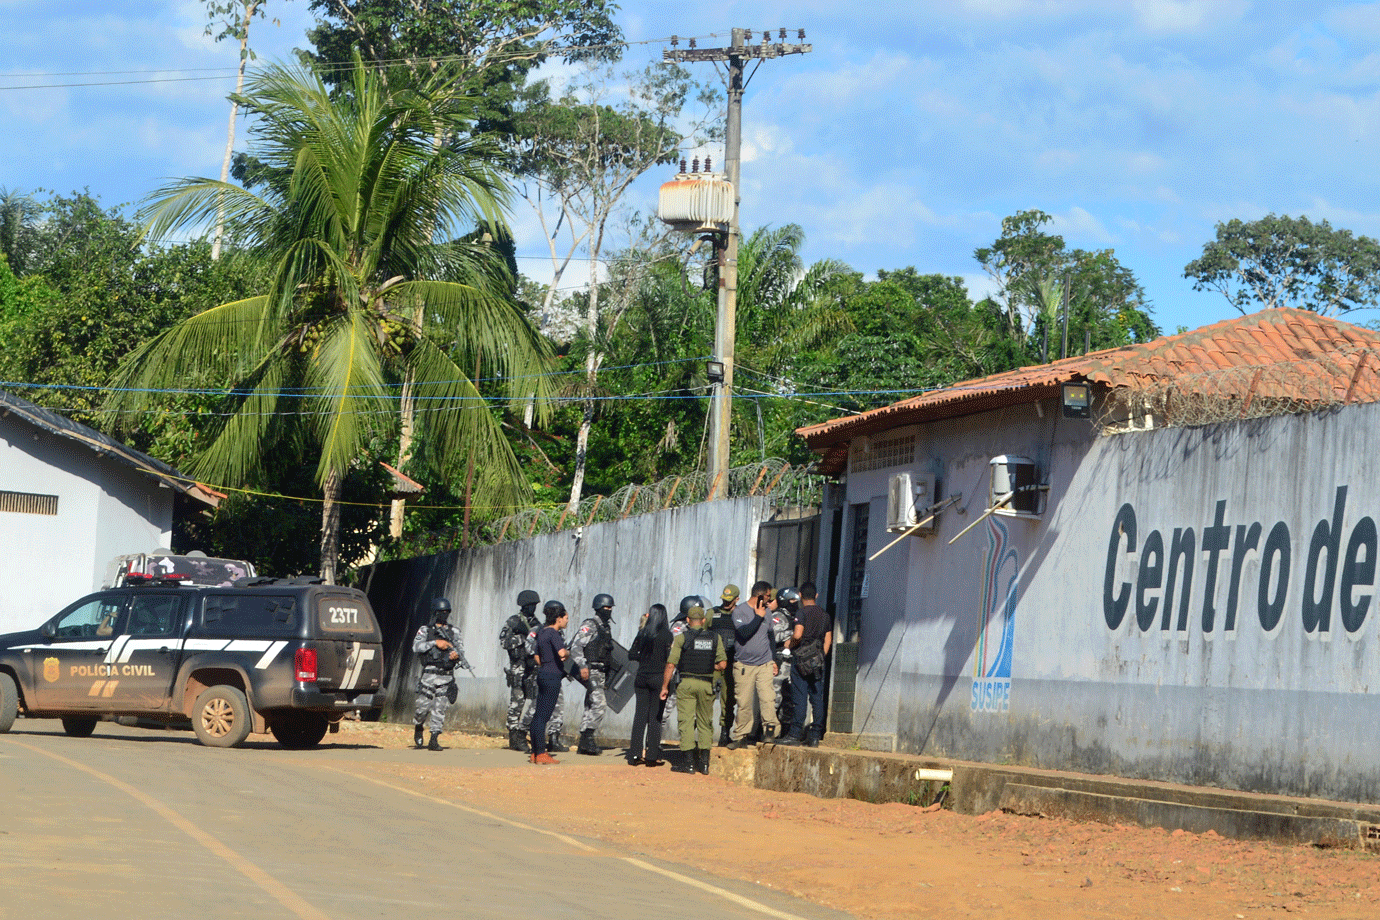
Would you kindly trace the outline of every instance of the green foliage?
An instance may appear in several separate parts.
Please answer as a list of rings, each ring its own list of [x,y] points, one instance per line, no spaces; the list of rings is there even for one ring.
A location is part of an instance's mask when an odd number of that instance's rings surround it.
[[[321,524],[320,503],[237,491],[230,493],[210,515],[187,515],[176,520],[174,540],[176,547],[201,549],[209,555],[250,560],[261,575],[284,577],[317,571],[319,562],[318,536]],[[380,513],[388,485],[385,471],[376,463],[362,463],[345,477],[341,492],[340,561],[347,566],[361,562],[384,535],[386,518]],[[259,488],[283,496],[308,496],[314,491],[311,458],[283,450],[276,452]]]
[[[42,212],[41,204],[32,196],[0,186],[0,257],[4,258],[15,273],[21,276],[27,274],[29,266],[37,254],[37,224]]]
[[[481,132],[505,129],[517,91],[532,68],[553,56],[565,60],[616,60],[622,54],[621,33],[612,18],[618,7],[608,0],[311,0],[310,7],[318,22],[306,35],[316,51],[312,56],[331,86],[347,84],[356,53],[367,63],[383,65],[393,82],[425,80],[440,62],[455,65],[481,104],[474,111],[476,128]]]
[[[209,225],[223,204],[228,234],[251,250],[263,265],[264,289],[256,296],[220,304],[181,322],[131,355],[117,376],[121,389],[107,406],[114,415],[149,405],[148,391],[171,385],[233,386],[226,415],[192,472],[211,481],[236,486],[264,475],[272,444],[312,444],[317,481],[328,503],[374,442],[396,433],[398,384],[405,383],[419,420],[451,475],[471,459],[487,471],[485,482],[500,498],[525,496],[525,481],[490,409],[466,370],[480,361],[495,378],[531,381],[545,365],[545,348],[510,301],[502,258],[485,244],[458,238],[477,224],[498,230],[507,191],[489,164],[488,150],[479,141],[434,142],[453,133],[473,109],[457,91],[455,73],[442,71],[424,85],[390,90],[380,73],[357,65],[350,85],[333,95],[317,74],[275,66],[256,75],[240,102],[253,117],[252,151],[267,170],[262,195],[212,179],[180,179],[154,193],[143,211],[153,236],[178,228]],[[328,516],[322,524],[322,574],[333,579],[335,535]],[[532,395],[526,382],[510,393],[510,399]],[[544,409],[546,393],[539,388],[535,398]]]
[[[977,248],[973,255],[998,285],[993,301],[1001,310],[1015,342],[1027,348],[1049,336],[1050,356],[1058,358],[1061,345],[1064,298],[1068,300],[1069,353],[1080,351],[1085,337],[1090,337],[1093,350],[1145,341],[1160,334],[1150,315],[1145,293],[1131,271],[1120,264],[1111,250],[1068,249],[1062,237],[1042,231],[1052,216],[1038,210],[1026,210],[1003,219],[1001,236],[990,246]]]
[[[230,38],[245,44],[242,54],[250,61],[256,57],[247,45],[249,24],[255,16],[263,18],[266,10],[267,0],[205,0],[208,22],[203,33],[217,42]]]
[[[1216,290],[1244,314],[1256,309],[1293,306],[1326,315],[1380,305],[1380,243],[1366,236],[1355,236],[1347,229],[1333,229],[1325,219],[1315,224],[1307,218],[1271,215],[1249,223],[1236,219],[1216,224],[1216,239],[1205,244],[1202,256],[1186,265],[1183,276],[1194,281],[1194,290]]]
[[[813,405],[798,406],[798,425],[825,420],[847,411],[861,411],[886,405],[924,390],[1007,370],[1025,363],[1025,354],[1012,338],[1004,316],[987,302],[973,305],[960,278],[920,274],[910,267],[897,271],[879,271],[877,281],[865,282],[860,274],[851,272],[838,278],[829,291],[852,320],[856,329],[821,347],[802,353],[792,367],[798,386],[820,391],[838,391],[846,395],[812,397]]]
[[[248,290],[250,270],[243,260],[233,257],[213,262],[207,244],[141,245],[139,229],[114,210],[104,211],[93,197],[82,193],[54,197],[40,205],[42,219],[33,224],[32,275],[0,286],[0,326],[0,380],[49,385],[19,390],[19,395],[87,424],[102,427],[97,416],[108,384],[120,361],[130,352],[189,315]],[[198,426],[183,413],[208,407],[205,400],[184,400],[164,406],[174,414],[165,416],[133,415],[125,420],[131,443],[177,465],[187,459]]]

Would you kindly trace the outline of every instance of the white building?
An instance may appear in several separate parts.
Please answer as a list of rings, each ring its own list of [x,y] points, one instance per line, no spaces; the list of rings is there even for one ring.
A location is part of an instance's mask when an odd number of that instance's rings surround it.
[[[102,434],[0,390],[0,562],[0,633],[32,628],[71,601],[99,587],[108,562],[117,555],[170,547],[175,503],[186,500],[194,507],[214,506],[219,497],[168,466]]]
[[[1300,310],[1269,310],[1188,333],[989,377],[800,430],[836,481],[830,491],[820,532],[840,535],[820,553],[821,596],[837,613],[830,730],[856,733],[862,743],[929,755],[1365,802],[1380,802],[1380,737],[1373,717],[1380,699],[1380,610],[1376,601],[1380,483],[1380,334]],[[1065,416],[1063,384],[1086,385],[1091,417]],[[881,552],[906,524],[938,506],[935,524]],[[1006,505],[1006,474],[1019,490]]]

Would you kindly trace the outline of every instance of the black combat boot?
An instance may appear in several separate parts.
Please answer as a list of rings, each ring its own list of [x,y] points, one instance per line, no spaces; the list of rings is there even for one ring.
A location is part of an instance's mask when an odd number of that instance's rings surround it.
[[[599,747],[594,738],[595,730],[591,729],[587,729],[580,733],[577,749],[577,753],[585,755],[598,756],[601,752]]]
[[[530,746],[527,740],[525,733],[519,729],[510,729],[509,734],[509,749],[525,753],[530,752]]]
[[[672,772],[691,774],[695,773],[698,765],[698,751],[694,749],[682,751],[682,755],[674,759],[672,765]]]
[[[812,730],[806,736],[802,744],[807,747],[818,747],[820,740],[819,736]]]
[[[416,723],[414,726],[414,744],[418,749],[425,747],[424,731],[424,727],[422,723]]]
[[[428,750],[433,751],[441,751],[443,749],[439,741],[440,732],[431,732],[430,741],[427,747]]]
[[[550,733],[547,738],[546,750],[550,753],[564,753],[569,752],[570,748],[563,741],[559,733]]]
[[[706,749],[696,749],[695,754],[695,765],[698,772],[704,775],[708,775],[710,771],[710,751]]]

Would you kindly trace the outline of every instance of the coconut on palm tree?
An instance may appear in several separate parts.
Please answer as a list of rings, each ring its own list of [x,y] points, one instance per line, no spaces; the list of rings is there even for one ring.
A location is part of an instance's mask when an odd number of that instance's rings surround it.
[[[336,580],[340,490],[346,473],[376,440],[404,434],[404,461],[415,420],[450,474],[472,461],[488,473],[488,500],[499,504],[523,498],[528,485],[471,370],[479,363],[487,376],[515,382],[502,396],[546,403],[541,381],[548,357],[545,345],[507,295],[511,282],[502,262],[476,232],[467,243],[461,235],[482,226],[498,236],[509,196],[486,147],[464,134],[471,101],[443,69],[420,86],[395,86],[356,60],[353,78],[333,94],[314,71],[273,65],[252,79],[240,102],[253,121],[250,150],[263,180],[252,189],[201,177],[176,180],[152,194],[141,213],[151,236],[212,224],[223,206],[228,236],[262,265],[262,294],[200,312],[146,344],[122,364],[108,408],[121,417],[150,403],[160,388],[225,387],[228,412],[191,472],[206,481],[233,486],[251,480],[271,446],[286,439],[309,442],[319,454],[315,476],[322,490],[321,575]]]

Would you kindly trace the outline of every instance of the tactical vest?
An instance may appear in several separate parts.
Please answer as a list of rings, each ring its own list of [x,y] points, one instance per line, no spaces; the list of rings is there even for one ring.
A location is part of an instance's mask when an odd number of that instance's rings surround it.
[[[588,664],[592,667],[597,666],[606,668],[612,659],[613,642],[610,630],[602,618],[596,617],[588,621],[595,624],[595,634],[585,646],[585,657]]]
[[[508,618],[500,632],[500,644],[507,651],[511,663],[516,664],[524,662],[527,657],[526,646],[526,639],[530,626],[526,620],[519,614],[514,614]]]
[[[685,676],[708,678],[712,677],[716,660],[716,634],[709,630],[698,630],[688,627],[683,634],[683,643],[678,665],[679,671]]]
[[[459,660],[452,660],[449,656],[452,649],[441,649],[433,646],[424,653],[424,668],[438,670],[447,673],[452,673],[457,665]],[[453,644],[453,637],[433,624],[428,629],[428,636],[429,640],[444,639]]]

